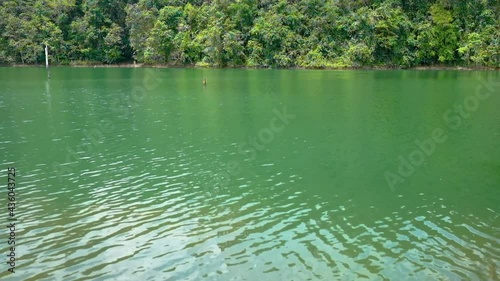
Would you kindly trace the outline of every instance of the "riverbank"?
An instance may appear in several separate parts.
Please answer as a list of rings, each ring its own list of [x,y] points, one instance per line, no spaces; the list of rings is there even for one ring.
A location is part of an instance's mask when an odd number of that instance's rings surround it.
[[[279,69],[302,70],[460,70],[464,71],[481,70],[500,70],[500,67],[472,66],[444,66],[440,65],[418,66],[406,68],[385,66],[373,66],[351,67],[324,67],[320,68],[295,66],[283,68],[264,67],[232,66],[220,67],[214,66],[184,65],[162,64],[125,63],[110,64],[94,63],[72,63],[68,65],[53,65],[49,67],[78,67],[87,68],[91,67],[96,68],[189,68],[212,69]],[[3,67],[45,67],[45,65],[39,64],[11,64],[7,65],[0,65]]]

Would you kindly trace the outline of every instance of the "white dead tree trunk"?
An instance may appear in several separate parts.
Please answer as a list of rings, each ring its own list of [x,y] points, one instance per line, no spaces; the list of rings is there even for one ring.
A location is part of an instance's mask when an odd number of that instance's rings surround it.
[[[48,47],[46,43],[45,48],[45,58],[46,64],[46,68],[47,70],[49,66],[48,59]]]
[[[49,45],[45,44],[45,57],[46,67],[48,78],[50,79],[49,63],[48,58],[48,46]]]

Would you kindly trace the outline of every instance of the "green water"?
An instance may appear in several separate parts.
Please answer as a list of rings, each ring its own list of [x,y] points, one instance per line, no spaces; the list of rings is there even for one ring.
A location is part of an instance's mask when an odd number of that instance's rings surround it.
[[[49,81],[44,68],[0,68],[0,159],[3,183],[1,216],[7,223],[7,167],[16,167],[17,228],[16,273],[7,273],[8,229],[1,230],[2,280],[383,280],[491,280],[500,275],[500,119],[499,71],[344,71],[52,68]],[[415,142],[422,142],[424,151],[419,150]]]

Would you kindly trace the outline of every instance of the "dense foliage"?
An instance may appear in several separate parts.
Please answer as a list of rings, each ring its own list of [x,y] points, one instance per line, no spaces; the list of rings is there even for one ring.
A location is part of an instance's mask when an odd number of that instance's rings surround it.
[[[42,0],[0,0],[0,63],[42,63],[44,59],[44,45],[48,44],[53,64],[65,64],[76,61],[108,63],[131,62],[178,65],[284,67],[347,67],[370,66],[407,67],[426,65],[500,66],[500,43],[499,0],[258,0]]]

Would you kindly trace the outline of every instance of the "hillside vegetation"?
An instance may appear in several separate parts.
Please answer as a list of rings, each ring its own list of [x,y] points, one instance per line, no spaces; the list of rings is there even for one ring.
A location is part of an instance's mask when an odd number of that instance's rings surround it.
[[[148,64],[189,65],[227,67],[306,67],[310,68],[383,66],[401,68],[437,65],[447,66],[500,67],[500,43],[499,0],[493,0],[306,0],[302,1],[252,0],[227,1],[175,0],[0,0],[0,64],[36,64],[44,62],[44,44],[49,46],[52,64],[89,63],[111,64],[135,61]]]

